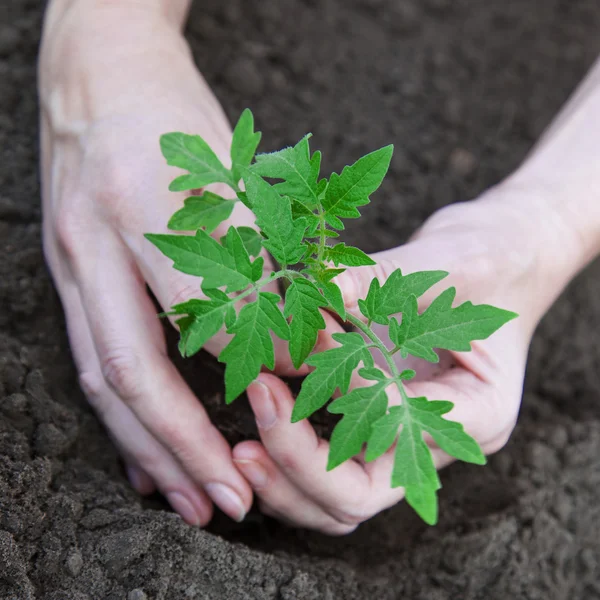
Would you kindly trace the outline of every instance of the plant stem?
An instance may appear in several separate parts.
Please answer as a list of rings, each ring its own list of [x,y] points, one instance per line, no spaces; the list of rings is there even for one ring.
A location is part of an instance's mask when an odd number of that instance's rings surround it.
[[[318,206],[319,226],[319,245],[318,249],[317,258],[319,265],[323,260],[323,256],[325,249],[326,236],[325,233],[325,220],[323,210],[320,202]]]
[[[347,320],[367,336],[368,339],[372,342],[372,346],[376,347],[384,357],[389,368],[390,372],[394,379],[400,392],[402,399],[406,404],[407,395],[403,385],[400,379],[400,374],[389,351],[381,339],[373,332],[369,326],[365,324],[359,319],[351,314],[347,314]]]

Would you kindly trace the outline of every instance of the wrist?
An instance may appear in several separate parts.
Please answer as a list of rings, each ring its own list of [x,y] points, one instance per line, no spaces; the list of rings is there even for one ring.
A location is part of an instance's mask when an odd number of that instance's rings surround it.
[[[153,89],[154,82],[164,79],[164,73],[172,72],[172,78],[183,76],[188,79],[195,71],[190,51],[179,27],[157,7],[161,2],[153,0],[147,4],[112,0],[55,0],[50,4],[45,18],[38,69],[40,102],[42,110],[51,124],[69,121],[90,122],[135,108],[124,104],[134,102],[141,104],[157,91]],[[135,94],[126,93],[136,86]]]
[[[581,229],[564,213],[564,206],[556,195],[556,191],[546,186],[538,185],[537,181],[523,177],[517,173],[485,192],[477,202],[494,206],[503,217],[498,219],[503,223],[503,234],[516,256],[516,262],[524,266],[521,279],[526,285],[527,292],[525,300],[529,306],[535,305],[535,320],[539,320],[550,307],[577,273],[594,257],[592,246],[582,236]]]

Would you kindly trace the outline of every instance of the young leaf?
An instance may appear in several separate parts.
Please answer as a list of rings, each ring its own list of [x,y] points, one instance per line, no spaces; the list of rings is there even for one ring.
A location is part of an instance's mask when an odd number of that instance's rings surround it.
[[[273,341],[271,337],[271,331],[284,340],[289,339],[289,330],[288,325],[277,304],[282,299],[276,294],[260,292],[256,301],[247,304],[242,308],[234,325],[227,331],[235,336],[220,354],[219,361],[225,363],[226,403],[230,403],[243,393],[250,383],[255,380],[259,373],[262,364],[271,370],[275,367],[275,359]]]
[[[340,175],[333,173],[330,178],[322,204],[325,211],[325,218],[330,225],[337,229],[345,228],[340,218],[356,218],[361,216],[357,208],[369,203],[369,196],[378,189],[389,167],[394,147],[390,145],[364,156],[352,165],[345,167]]]
[[[317,289],[308,279],[295,278],[286,292],[284,313],[285,317],[292,317],[290,328],[290,343],[289,348],[294,367],[299,368],[315,346],[318,330],[323,329],[327,326],[318,308],[328,306]]]
[[[255,228],[244,226],[239,226],[237,230],[249,255],[256,258],[259,255],[262,248],[262,238]]]
[[[231,171],[236,184],[241,179],[243,170],[249,167],[252,161],[261,138],[261,132],[254,132],[254,118],[252,113],[249,109],[245,109],[242,113],[234,129],[230,153],[232,162],[232,167]]]
[[[437,500],[435,492],[441,487],[431,453],[422,437],[423,432],[429,433],[441,449],[460,460],[477,464],[485,464],[485,457],[475,440],[468,435],[461,424],[441,417],[452,409],[452,403],[447,401],[429,401],[423,397],[406,399],[406,405],[390,407],[388,414],[380,418],[373,424],[365,458],[368,462],[374,460],[384,454],[398,438],[392,474],[392,487],[404,486],[407,500],[424,520],[433,525],[437,519]],[[402,426],[399,438],[398,428]]]
[[[285,196],[290,196],[311,210],[318,206],[319,186],[317,182],[319,174],[321,158],[320,152],[315,152],[311,158],[310,154],[309,141],[310,134],[302,139],[296,146],[286,148],[276,152],[256,155],[256,162],[252,167],[253,172],[264,177],[284,180],[274,185],[278,193]]]
[[[364,339],[357,333],[337,333],[332,335],[333,339],[341,344],[341,346],[310,356],[305,362],[309,365],[317,368],[307,376],[302,385],[301,390],[296,400],[292,414],[292,422],[297,422],[307,417],[326,404],[338,387],[342,394],[347,393],[352,373],[361,361],[367,367],[373,367],[373,359]]]
[[[231,248],[225,247],[220,244],[202,229],[198,230],[194,236],[165,234],[146,234],[145,237],[151,242],[164,254],[174,262],[174,268],[188,274],[203,277],[202,288],[215,288],[226,287],[227,292],[240,291],[253,282],[253,274],[249,256],[242,243],[234,245],[233,240],[235,236],[239,237],[234,227],[229,229],[235,232],[231,234],[232,244]]]
[[[259,176],[249,173],[245,178],[247,194],[253,208],[257,224],[268,239],[263,240],[263,245],[281,265],[293,265],[300,261],[305,253],[305,248],[302,243],[306,226],[304,219],[293,220],[289,198],[280,196],[272,187]]]
[[[177,178],[172,182],[169,188],[172,191],[181,191],[200,188],[212,183],[226,183],[234,188],[235,184],[229,170],[225,168],[206,142],[200,136],[175,132],[162,135],[160,139],[161,151],[169,166],[175,166],[189,171],[189,175],[184,175]]]
[[[229,218],[233,210],[235,202],[224,198],[216,194],[206,191],[200,196],[192,196],[184,200],[184,207],[173,214],[168,224],[169,229],[177,231],[195,231],[203,226],[208,233],[212,233],[220,223]]]
[[[409,354],[433,362],[438,362],[439,358],[433,349],[435,348],[453,351],[470,351],[472,341],[485,339],[517,315],[511,312],[488,305],[474,305],[470,302],[466,302],[455,308],[451,307],[457,291],[452,287],[446,290],[435,299],[422,315],[417,313],[417,301],[415,296],[410,296],[404,307],[401,325],[390,327],[390,337],[399,349],[404,358]]]
[[[314,278],[321,292],[331,308],[338,314],[342,321],[346,321],[346,310],[342,294],[339,286],[330,280],[336,276],[344,272],[346,269],[325,269],[319,268],[309,272]]]
[[[344,243],[339,243],[334,246],[326,248],[324,255],[324,260],[333,262],[336,267],[340,264],[353,267],[372,265],[376,264],[374,260],[372,259],[360,249],[350,246],[348,246]]]
[[[172,307],[173,313],[188,315],[176,321],[180,329],[179,351],[185,357],[192,356],[200,350],[208,340],[218,332],[223,325],[227,311],[231,306],[231,302],[224,293],[223,297],[214,297],[209,300],[192,299]]]
[[[385,389],[392,381],[385,379],[371,386],[352,389],[350,393],[335,400],[329,405],[327,410],[331,413],[344,415],[340,422],[335,426],[331,436],[327,470],[331,470],[357,454],[362,450],[363,444],[367,442],[370,436],[373,423],[386,414],[388,399]],[[379,371],[376,369],[369,369],[369,371]],[[361,369],[362,372],[368,369]]]
[[[383,325],[388,325],[390,315],[400,313],[409,297],[413,295],[418,298],[429,289],[448,275],[446,271],[424,271],[403,275],[400,269],[396,269],[381,286],[378,280],[372,280],[367,296],[364,300],[359,300],[358,304],[362,314],[370,320]]]

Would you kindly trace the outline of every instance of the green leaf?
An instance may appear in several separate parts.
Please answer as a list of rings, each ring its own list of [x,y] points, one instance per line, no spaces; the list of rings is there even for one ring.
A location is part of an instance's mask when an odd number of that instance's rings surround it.
[[[302,243],[306,226],[304,219],[293,220],[289,198],[280,196],[272,187],[259,176],[249,173],[245,178],[247,193],[255,215],[257,224],[266,236],[263,245],[281,265],[292,265],[297,263],[304,257],[305,249]]]
[[[444,271],[424,271],[403,275],[401,269],[396,269],[381,286],[378,280],[372,280],[370,288],[366,298],[358,301],[359,308],[364,316],[371,320],[383,325],[389,324],[389,315],[400,313],[409,297],[413,295],[418,298],[449,274]]]
[[[307,376],[302,385],[301,390],[296,400],[292,414],[292,422],[296,422],[309,416],[317,410],[324,406],[338,388],[343,395],[347,392],[352,374],[360,362],[369,367],[373,366],[373,359],[364,339],[357,333],[337,333],[332,335],[333,339],[341,344],[341,346],[310,356],[305,363],[317,368]]]
[[[261,132],[254,132],[254,118],[252,113],[249,109],[245,109],[242,113],[234,129],[230,154],[231,154],[232,166],[231,171],[234,179],[237,183],[241,179],[243,170],[249,167],[253,159],[261,138]]]
[[[184,175],[174,180],[168,188],[172,191],[179,191],[200,188],[213,183],[225,183],[233,187],[235,183],[232,179],[231,173],[221,162],[205,141],[200,136],[175,132],[162,135],[160,139],[161,151],[169,166],[175,166],[189,171],[189,175]]]
[[[317,182],[319,174],[321,158],[320,152],[315,152],[311,158],[310,154],[309,141],[310,134],[302,139],[296,146],[286,148],[276,152],[256,155],[256,162],[252,167],[253,172],[264,177],[284,180],[274,186],[279,194],[289,196],[312,210],[317,207],[318,203],[319,186]]]
[[[214,296],[211,300],[192,299],[174,306],[172,308],[174,314],[185,314],[186,316],[176,321],[180,331],[179,350],[183,357],[191,356],[198,352],[210,338],[216,334],[222,327],[228,310],[232,308],[231,301],[223,294],[224,298]]]
[[[231,226],[228,230],[226,235],[221,241],[222,245],[228,249],[234,261],[236,271],[248,277],[253,281],[257,280],[255,271],[250,261],[250,257],[242,239],[238,231],[235,227]],[[262,273],[262,259],[260,259],[260,275]],[[259,262],[258,260],[254,262]]]
[[[395,451],[394,464],[392,475],[392,487],[404,486],[407,500],[424,520],[433,525],[437,519],[437,499],[435,493],[441,486],[431,452],[422,436],[424,431],[430,434],[441,449],[460,460],[481,465],[485,464],[486,460],[477,442],[465,432],[461,424],[441,417],[452,409],[453,403],[446,401],[429,401],[423,397],[407,398],[404,405],[391,407],[388,414],[380,418],[373,424],[365,458],[368,463],[382,456],[393,444],[397,437],[398,441]],[[397,431],[401,425],[402,429],[399,436]]]
[[[379,301],[378,297],[381,287],[378,279],[374,277],[371,281],[367,295],[365,299],[358,299],[358,306],[362,314],[368,319],[385,325],[389,319],[379,308]]]
[[[409,354],[433,362],[438,362],[439,358],[433,349],[435,348],[453,351],[470,351],[472,341],[486,339],[503,325],[518,316],[514,313],[488,305],[474,305],[470,302],[466,302],[455,308],[451,306],[457,292],[452,286],[440,294],[420,316],[417,311],[417,298],[411,295],[404,306],[401,325],[390,327],[390,338],[400,349],[401,354],[404,358]]]
[[[308,279],[296,278],[292,282],[286,292],[284,313],[285,317],[292,317],[290,328],[290,353],[294,366],[298,369],[313,349],[317,339],[318,330],[326,328],[324,319],[319,309],[328,306],[317,289]]]
[[[235,201],[226,199],[216,194],[206,191],[200,196],[192,196],[184,200],[184,207],[177,211],[170,219],[168,225],[169,229],[177,231],[194,231],[202,227],[204,227],[208,233],[212,233],[217,227],[222,222],[229,218],[234,207]]]
[[[240,236],[249,255],[256,258],[259,255],[262,248],[262,238],[257,230],[251,227],[243,226],[237,227],[237,229]]]
[[[486,464],[486,459],[481,449],[475,440],[465,432],[462,424],[442,418],[444,414],[448,413],[453,407],[453,403],[448,401],[429,401],[423,397],[408,398],[412,420],[419,425],[421,429],[429,433],[439,447],[447,453],[462,461],[482,465]]]
[[[345,415],[335,427],[331,436],[327,470],[331,470],[362,451],[363,446],[369,439],[373,423],[386,414],[388,399],[385,389],[392,381],[384,380],[368,387],[355,388],[347,394],[333,401],[328,407],[329,413]],[[362,373],[367,369],[361,369]]]
[[[375,381],[384,381],[388,379],[386,375],[379,369],[375,367],[365,368],[359,369],[358,374],[365,379]]]
[[[340,317],[344,322],[346,319],[346,311],[342,293],[338,285],[332,282],[326,282],[320,281],[319,285],[322,293],[329,305]]]
[[[247,304],[242,308],[234,325],[227,332],[235,335],[219,356],[219,361],[225,363],[226,403],[230,403],[243,393],[250,383],[256,379],[263,365],[270,369],[274,369],[275,363],[274,347],[271,335],[271,331],[284,340],[289,339],[289,327],[277,304],[282,299],[276,294],[260,292],[256,301]]]
[[[231,242],[229,247],[222,246],[202,229],[197,230],[195,236],[167,234],[146,234],[145,237],[151,242],[164,254],[174,262],[174,268],[188,274],[203,277],[202,288],[215,288],[226,287],[227,292],[240,291],[253,282],[253,273],[248,255],[242,242],[237,243],[239,236],[234,228],[230,228]]]
[[[340,218],[356,218],[361,216],[357,208],[369,203],[369,196],[378,189],[389,167],[394,147],[390,145],[375,151],[361,158],[351,166],[345,167],[340,175],[333,173],[330,178],[322,204],[325,211],[325,217],[328,223],[335,229],[341,229],[345,228]]]
[[[353,267],[372,265],[377,263],[361,250],[352,246],[348,246],[344,243],[339,243],[334,246],[326,248],[324,255],[324,260],[333,262],[336,267],[340,264]]]

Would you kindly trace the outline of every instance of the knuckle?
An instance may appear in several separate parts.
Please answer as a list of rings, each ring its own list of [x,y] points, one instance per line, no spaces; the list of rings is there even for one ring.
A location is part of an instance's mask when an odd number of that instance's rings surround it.
[[[374,277],[378,279],[382,285],[389,277],[398,267],[398,266],[394,260],[387,258],[380,258],[377,262],[372,268],[373,270],[371,274]]]
[[[290,449],[284,449],[280,450],[277,456],[277,461],[280,466],[284,472],[289,473],[295,473],[301,470],[301,464],[296,455],[294,451]]]
[[[131,348],[118,348],[109,350],[101,357],[101,369],[104,380],[124,401],[131,401],[139,397],[142,389],[142,382],[139,371],[140,362],[136,353]]]
[[[82,244],[82,240],[85,239],[86,231],[86,227],[85,220],[81,218],[77,210],[62,210],[57,215],[54,227],[56,234],[56,240],[59,248],[68,259],[72,260],[78,257]]]
[[[330,510],[329,513],[340,526],[355,528],[360,524],[369,518],[372,515],[366,511],[364,502],[352,502],[343,507],[336,507]]]

